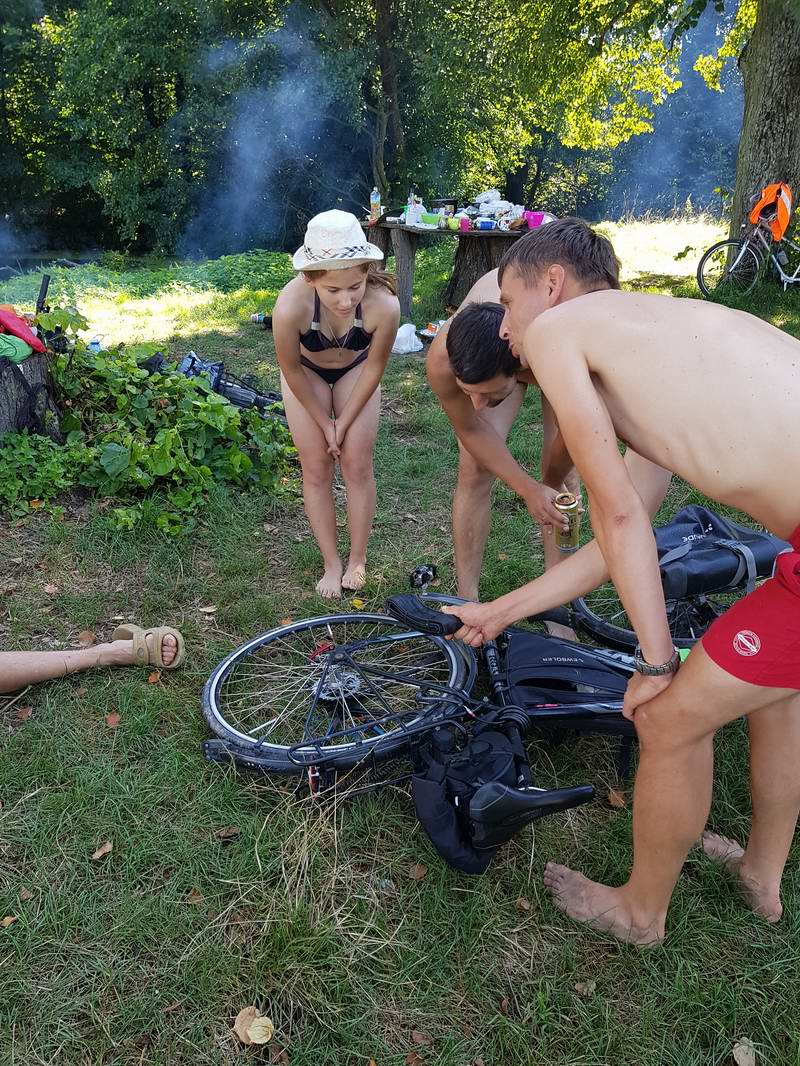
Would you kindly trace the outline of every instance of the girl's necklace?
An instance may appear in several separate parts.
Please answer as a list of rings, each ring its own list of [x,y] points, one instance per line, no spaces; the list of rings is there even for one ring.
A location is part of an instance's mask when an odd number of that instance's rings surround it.
[[[336,333],[335,328],[332,327],[331,336],[340,355],[342,356],[354,327],[355,321],[355,315],[354,320],[344,337],[342,342],[340,342]],[[330,320],[328,325],[331,325]],[[327,310],[326,312],[326,318],[327,316]]]

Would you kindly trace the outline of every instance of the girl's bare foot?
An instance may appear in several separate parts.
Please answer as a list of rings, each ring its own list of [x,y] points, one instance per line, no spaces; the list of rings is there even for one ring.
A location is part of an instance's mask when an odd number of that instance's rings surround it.
[[[354,591],[362,588],[366,581],[366,561],[355,561],[350,559],[346,570],[342,578],[342,587],[348,590]]]
[[[651,925],[647,927],[637,926],[620,889],[610,887],[591,881],[581,874],[564,866],[551,862],[545,866],[544,881],[556,907],[578,922],[584,923],[599,931],[607,932],[625,942],[641,946],[650,946],[660,943],[664,936],[664,928]]]
[[[134,665],[137,661],[134,655],[132,640],[117,640],[105,645],[98,646],[99,656],[98,665]],[[176,657],[178,650],[178,643],[172,635],[165,635],[161,642],[161,654],[165,666],[169,666]],[[152,643],[155,637],[151,635],[146,638],[148,649],[152,650]],[[108,655],[103,654],[103,648],[108,649]]]
[[[773,886],[765,885],[747,870],[745,862],[745,851],[737,841],[712,832],[703,832],[701,841],[704,852],[713,861],[721,865],[738,879],[740,889],[747,903],[755,913],[765,918],[768,922],[775,923],[782,917],[783,909],[780,898],[778,885]]]
[[[316,586],[316,591],[322,598],[329,599],[341,597],[342,593],[342,565],[340,561],[326,568],[322,577],[318,582]]]

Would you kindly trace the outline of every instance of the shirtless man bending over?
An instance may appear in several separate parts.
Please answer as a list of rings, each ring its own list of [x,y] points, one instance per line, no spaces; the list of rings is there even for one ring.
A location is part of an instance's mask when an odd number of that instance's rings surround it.
[[[579,495],[579,483],[549,403],[542,394],[542,421],[541,484],[528,474],[516,461],[506,445],[508,433],[521,408],[528,386],[536,384],[530,369],[520,363],[518,354],[512,355],[506,336],[497,336],[503,316],[499,305],[500,290],[495,269],[482,277],[469,292],[456,315],[437,333],[427,356],[427,378],[456,432],[459,444],[459,473],[453,501],[453,530],[458,596],[477,601],[482,559],[490,525],[490,499],[495,478],[499,478],[523,499],[532,518],[542,525],[546,568],[564,558],[554,546],[553,523],[563,523],[563,516],[551,503],[564,486]],[[619,288],[619,265],[610,243],[579,219],[568,218],[546,225],[519,240],[516,245],[534,245],[562,266],[558,287],[550,297],[554,305],[594,289]]]
[[[640,669],[629,682],[623,713],[635,723],[641,751],[633,805],[634,862],[628,883],[612,889],[565,867],[549,863],[544,878],[556,905],[572,917],[640,945],[663,939],[669,901],[688,851],[701,838],[706,853],[736,873],[751,907],[771,922],[781,918],[780,882],[800,811],[800,439],[800,342],[756,317],[701,301],[615,291],[594,292],[557,307],[549,306],[551,273],[562,268],[529,253],[519,243],[504,259],[499,277],[507,332],[551,404],[566,445],[587,488],[595,540],[535,581],[486,605],[452,607],[465,623],[456,635],[474,647],[521,618],[585,595],[611,576],[638,637]],[[718,502],[738,508],[793,545],[794,551],[779,556],[775,576],[716,620],[679,670],[667,623],[651,520],[668,487],[672,471]],[[714,734],[725,722],[748,715],[751,759],[752,825],[747,847],[703,831],[711,804]],[[619,454],[618,440],[628,445],[624,457]]]

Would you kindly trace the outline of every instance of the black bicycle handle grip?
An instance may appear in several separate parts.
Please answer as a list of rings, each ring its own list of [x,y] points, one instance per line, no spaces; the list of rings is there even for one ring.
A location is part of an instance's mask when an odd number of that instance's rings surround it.
[[[399,594],[386,600],[386,610],[394,618],[425,634],[436,636],[446,636],[454,634],[462,627],[463,623],[459,617],[428,607],[418,596],[411,594]]]

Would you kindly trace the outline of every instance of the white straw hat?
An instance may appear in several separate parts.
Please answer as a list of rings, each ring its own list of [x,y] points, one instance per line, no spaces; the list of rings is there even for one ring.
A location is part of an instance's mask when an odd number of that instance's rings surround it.
[[[365,263],[383,261],[384,255],[378,247],[368,242],[360,224],[353,214],[338,210],[330,210],[316,215],[308,223],[303,246],[295,252],[292,262],[295,270],[322,270],[343,269]]]

